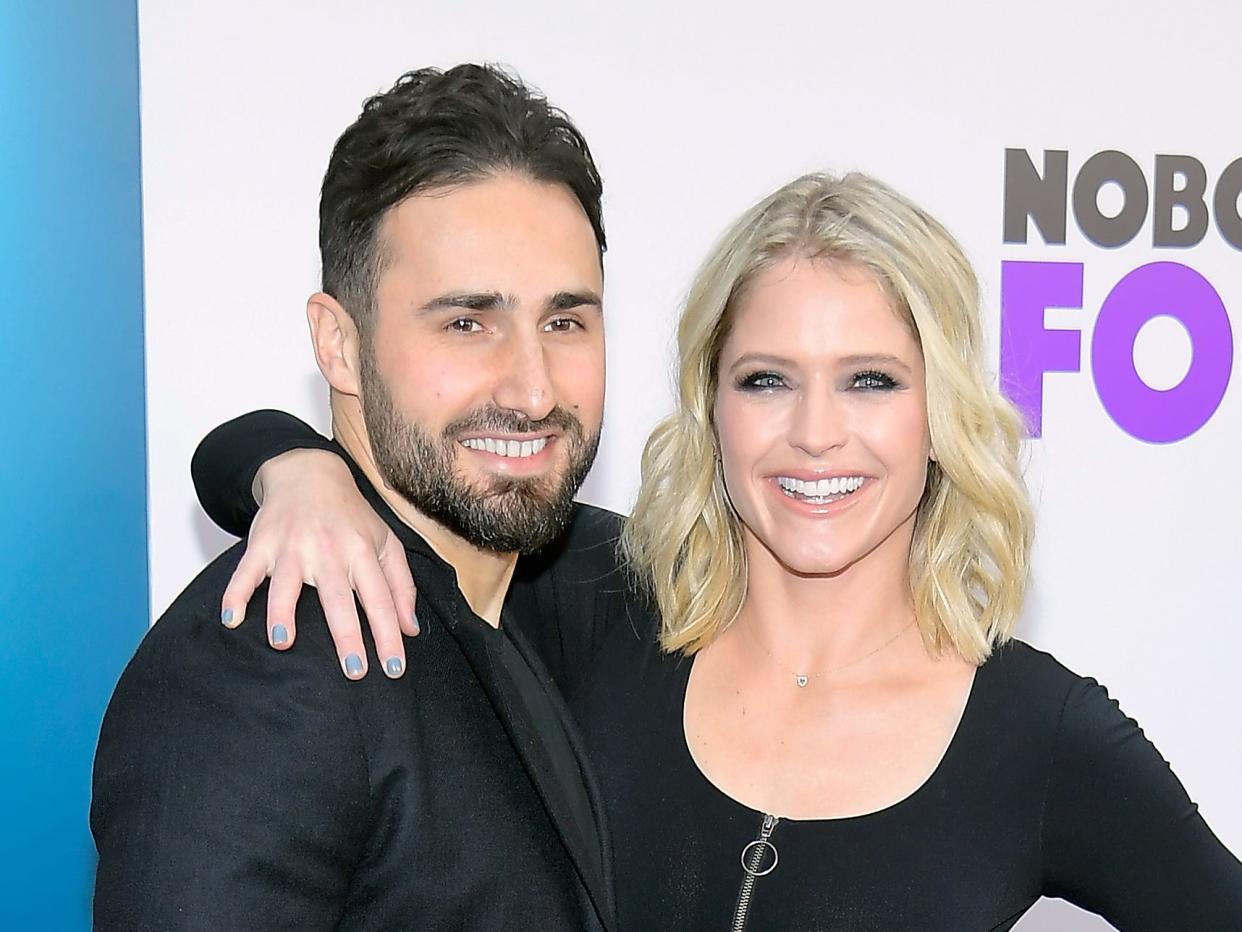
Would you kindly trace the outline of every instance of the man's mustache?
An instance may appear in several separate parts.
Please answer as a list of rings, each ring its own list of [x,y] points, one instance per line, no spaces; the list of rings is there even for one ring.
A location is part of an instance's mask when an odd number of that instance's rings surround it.
[[[514,411],[494,406],[473,411],[451,422],[444,430],[444,436],[449,439],[466,432],[538,433],[545,431],[563,433],[578,437],[582,436],[583,428],[579,419],[560,406],[555,407],[543,418],[535,420]]]

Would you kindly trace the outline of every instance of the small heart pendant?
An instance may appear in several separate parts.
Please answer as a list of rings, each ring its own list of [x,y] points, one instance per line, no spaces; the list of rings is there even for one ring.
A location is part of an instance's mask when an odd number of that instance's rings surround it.
[[[809,680],[809,676],[799,674],[795,676],[796,683],[798,687],[807,687]]]

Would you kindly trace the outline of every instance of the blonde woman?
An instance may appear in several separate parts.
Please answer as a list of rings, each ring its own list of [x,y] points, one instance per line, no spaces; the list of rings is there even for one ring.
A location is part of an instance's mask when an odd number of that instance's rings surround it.
[[[552,555],[560,584],[600,588],[594,619],[544,619],[544,655],[569,697],[605,797],[615,851],[618,916],[622,929],[1008,930],[1040,896],[1063,897],[1131,930],[1242,929],[1242,866],[1214,837],[1161,756],[1100,686],[1011,636],[1027,585],[1033,519],[1019,469],[1020,419],[985,374],[975,276],[954,239],[928,214],[873,178],[799,177],[751,208],[726,232],[695,278],[679,327],[679,408],[655,430],[644,451],[641,490],[616,552],[606,540]],[[322,536],[375,541],[350,557],[359,566],[383,543],[359,505],[323,506],[322,488],[343,503],[345,482],[317,453],[292,453],[259,476],[268,517],[251,543],[253,558],[231,595],[236,613],[267,568],[282,563],[300,579],[345,577]],[[227,426],[198,456],[199,483],[216,487],[214,511],[236,526],[253,506],[231,478],[291,446],[319,444],[276,414]],[[399,589],[385,609],[370,613],[377,640],[394,638]],[[618,559],[636,585],[619,585]]]

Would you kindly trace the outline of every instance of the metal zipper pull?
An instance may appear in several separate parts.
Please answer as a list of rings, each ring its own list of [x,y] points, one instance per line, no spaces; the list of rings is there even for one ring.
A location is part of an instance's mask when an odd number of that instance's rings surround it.
[[[732,932],[744,932],[747,922],[750,905],[757,879],[770,873],[775,869],[779,861],[779,853],[770,840],[780,817],[765,813],[758,837],[748,843],[741,851],[741,862],[744,873],[733,920],[730,928]],[[771,864],[764,864],[768,850],[772,853]]]

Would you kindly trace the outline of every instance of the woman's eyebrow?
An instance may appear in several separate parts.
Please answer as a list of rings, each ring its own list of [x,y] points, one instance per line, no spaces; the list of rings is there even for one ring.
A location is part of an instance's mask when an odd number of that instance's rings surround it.
[[[784,357],[771,354],[751,352],[743,354],[731,363],[730,370],[740,366],[753,364],[762,365],[782,366],[786,367],[794,365],[793,361]]]
[[[859,353],[837,358],[834,362],[839,365],[850,366],[889,366],[899,368],[907,372],[911,371],[910,365],[897,356],[885,353]],[[796,365],[793,360],[774,354],[752,352],[743,354],[730,364],[730,370],[743,365],[755,364],[790,367]]]
[[[909,372],[912,368],[903,360],[897,356],[885,353],[867,353],[865,354],[852,354],[842,358],[838,361],[846,366],[867,365],[893,366]]]

